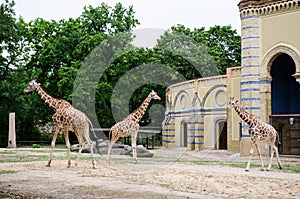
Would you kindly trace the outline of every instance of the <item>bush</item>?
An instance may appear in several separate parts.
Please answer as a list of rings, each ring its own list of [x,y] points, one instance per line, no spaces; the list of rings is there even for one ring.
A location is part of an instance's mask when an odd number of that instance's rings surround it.
[[[41,147],[40,144],[32,144],[32,148],[40,148]]]

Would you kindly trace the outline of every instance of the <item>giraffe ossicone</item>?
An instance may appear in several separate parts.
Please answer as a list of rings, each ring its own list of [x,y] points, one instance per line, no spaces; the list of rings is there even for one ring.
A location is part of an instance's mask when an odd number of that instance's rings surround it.
[[[269,166],[267,168],[267,172],[271,169],[274,152],[276,153],[277,160],[279,168],[280,169],[282,169],[282,165],[279,158],[278,152],[278,148],[275,143],[278,136],[278,143],[279,141],[279,137],[278,133],[273,126],[262,121],[256,116],[253,115],[242,109],[238,104],[238,100],[236,100],[232,97],[230,97],[227,108],[229,109],[233,108],[236,112],[241,118],[244,121],[249,125],[249,134],[251,139],[252,145],[251,143],[250,154],[249,159],[245,170],[249,172],[251,158],[254,152],[254,147],[256,147],[261,163],[261,170],[264,170],[264,166],[261,155],[260,150],[260,149],[257,142],[260,141],[264,141],[270,145],[272,150],[270,160]]]
[[[54,133],[51,144],[51,148],[50,157],[46,166],[50,167],[52,159],[53,150],[55,146],[56,139],[60,130],[63,132],[67,149],[68,149],[68,163],[67,167],[71,167],[70,152],[70,144],[68,134],[69,130],[70,131],[74,132],[78,140],[79,144],[79,150],[77,158],[75,165],[77,166],[79,161],[82,149],[84,142],[84,138],[88,143],[90,148],[92,160],[92,164],[93,168],[96,168],[96,165],[93,153],[93,143],[89,135],[89,124],[93,128],[92,123],[84,113],[76,109],[67,101],[63,99],[58,99],[51,96],[43,90],[39,83],[36,82],[36,80],[31,80],[28,85],[24,90],[25,94],[36,90],[40,96],[42,100],[44,100],[55,112],[52,117],[54,128]],[[93,132],[96,139],[96,148],[101,155],[98,143],[98,139],[94,131]]]
[[[120,137],[124,137],[131,136],[133,157],[133,158],[136,164],[137,160],[136,143],[137,134],[139,129],[139,122],[145,113],[152,99],[161,100],[161,99],[157,94],[156,92],[152,90],[143,102],[139,107],[139,108],[134,111],[130,114],[123,120],[117,123],[113,126],[112,126],[110,130],[109,135],[111,138],[110,142],[108,146],[108,154],[107,161],[108,159],[108,164],[110,164],[110,155],[111,149],[113,145]]]

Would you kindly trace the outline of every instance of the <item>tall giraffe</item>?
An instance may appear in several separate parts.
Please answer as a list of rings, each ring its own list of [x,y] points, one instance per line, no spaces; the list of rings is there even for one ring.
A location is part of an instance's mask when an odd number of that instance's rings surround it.
[[[124,120],[117,123],[113,126],[112,126],[110,130],[109,135],[111,135],[111,140],[108,146],[108,163],[110,163],[110,155],[111,149],[113,145],[120,137],[124,137],[131,136],[131,137],[133,156],[134,161],[137,162],[136,145],[136,139],[139,128],[139,122],[145,113],[149,105],[151,100],[154,99],[161,100],[161,99],[153,89],[150,93],[139,107],[139,108],[127,116]]]
[[[67,149],[68,149],[68,163],[67,167],[69,168],[71,166],[70,153],[70,144],[68,135],[68,131],[73,131],[78,139],[79,145],[79,150],[77,159],[75,165],[77,166],[79,161],[84,141],[84,138],[88,142],[90,149],[92,158],[92,162],[93,168],[96,168],[93,152],[92,140],[90,139],[89,132],[89,124],[93,128],[91,122],[85,114],[80,111],[76,109],[67,101],[63,99],[57,99],[51,96],[45,92],[42,88],[39,83],[32,79],[24,90],[25,94],[35,90],[37,91],[43,101],[44,100],[52,109],[54,109],[55,113],[52,117],[54,128],[54,134],[52,140],[50,157],[46,166],[49,167],[51,163],[53,150],[54,149],[57,136],[60,130],[63,132]],[[93,130],[94,135],[96,138],[96,145],[99,153],[100,153],[97,136]]]
[[[261,164],[261,168],[262,172],[264,170],[264,166],[261,155],[259,147],[257,142],[260,141],[264,141],[271,145],[272,149],[269,166],[268,165],[267,171],[270,171],[272,163],[274,152],[276,153],[279,169],[283,169],[279,158],[277,146],[275,144],[278,133],[271,125],[264,122],[260,120],[255,116],[247,112],[241,108],[240,108],[238,104],[238,100],[236,100],[232,97],[231,97],[228,103],[228,107],[229,109],[233,108],[242,119],[244,121],[249,125],[249,134],[251,138],[252,144],[251,143],[250,154],[249,159],[245,170],[249,172],[251,158],[254,152],[254,147],[256,147],[258,153],[260,158]]]

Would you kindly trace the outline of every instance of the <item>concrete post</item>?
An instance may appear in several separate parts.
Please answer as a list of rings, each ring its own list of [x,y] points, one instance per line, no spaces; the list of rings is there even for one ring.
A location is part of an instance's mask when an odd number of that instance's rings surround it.
[[[9,132],[8,143],[8,147],[6,148],[16,148],[16,139],[15,124],[15,113],[10,113],[9,116]]]

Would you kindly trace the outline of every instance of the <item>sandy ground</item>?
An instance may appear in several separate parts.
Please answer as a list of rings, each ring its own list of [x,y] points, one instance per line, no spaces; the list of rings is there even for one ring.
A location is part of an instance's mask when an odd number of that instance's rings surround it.
[[[91,161],[87,160],[88,154],[83,154],[83,158],[79,163],[78,167],[74,167],[74,160],[71,168],[67,168],[66,152],[55,152],[51,168],[45,167],[48,160],[27,162],[10,162],[0,161],[0,171],[12,170],[17,172],[0,175],[0,198],[142,198],[146,199],[167,198],[252,198],[300,198],[300,174],[277,170],[277,165],[270,172],[262,171],[257,167],[251,168],[250,172],[245,172],[243,168],[230,167],[227,163],[246,165],[247,159],[225,151],[188,151],[182,148],[176,149],[161,148],[151,151],[155,154],[153,158],[139,158],[139,162],[135,165],[129,156],[112,156],[111,165],[106,164],[106,156],[96,155],[98,169],[92,169]],[[13,150],[17,153],[6,153],[9,149],[0,149],[0,160],[8,156],[24,155],[24,157],[29,155],[37,157],[41,155],[48,157],[48,153],[31,152],[23,149]],[[300,158],[281,157],[282,164],[299,164]],[[254,157],[253,163],[259,163],[258,158]],[[264,162],[268,163],[268,157],[264,157]],[[78,154],[72,153],[73,158]],[[221,162],[226,162],[225,166]]]

